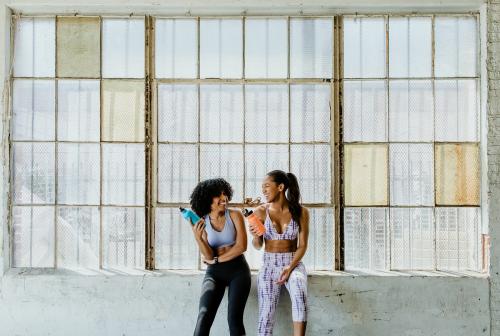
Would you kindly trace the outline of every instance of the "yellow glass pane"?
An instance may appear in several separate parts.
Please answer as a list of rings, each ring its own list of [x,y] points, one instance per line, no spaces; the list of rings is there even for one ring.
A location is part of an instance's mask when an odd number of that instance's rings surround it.
[[[384,144],[379,144],[375,145],[344,145],[344,192],[345,200],[344,202],[346,206],[364,206],[387,205],[388,201],[388,147]]]
[[[479,205],[480,177],[480,169],[479,148],[478,144],[436,144],[435,150],[436,204],[441,205]]]
[[[102,141],[144,142],[144,120],[145,98],[145,89],[143,81],[115,80],[102,80],[103,103],[102,108]]]
[[[57,22],[57,73],[59,77],[67,77],[100,78],[100,22],[98,17],[58,17]]]

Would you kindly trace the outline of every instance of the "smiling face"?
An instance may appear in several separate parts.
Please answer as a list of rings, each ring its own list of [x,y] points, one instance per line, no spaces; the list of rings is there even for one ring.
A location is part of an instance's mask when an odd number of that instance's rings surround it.
[[[269,203],[274,201],[281,192],[283,192],[284,188],[284,184],[279,184],[279,185],[275,182],[271,176],[266,176],[262,184],[262,192],[265,197],[267,202]]]
[[[225,212],[227,208],[228,202],[228,198],[223,191],[220,195],[212,198],[211,210],[213,211],[220,212]]]

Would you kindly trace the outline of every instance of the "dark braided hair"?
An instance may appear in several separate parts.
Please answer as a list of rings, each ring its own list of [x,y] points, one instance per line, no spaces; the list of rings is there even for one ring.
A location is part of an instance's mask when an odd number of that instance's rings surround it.
[[[210,179],[199,182],[197,186],[194,189],[190,197],[190,204],[192,209],[198,216],[202,217],[210,213],[211,209],[212,199],[219,196],[223,193],[227,196],[229,202],[232,198],[233,194],[233,190],[231,186],[227,181],[222,178],[216,178],[214,179]]]
[[[280,184],[284,184],[285,196],[289,204],[290,212],[294,221],[300,224],[300,219],[302,212],[302,207],[300,203],[300,191],[297,179],[295,175],[291,173],[286,173],[281,170],[274,170],[266,174],[271,177],[275,183]]]

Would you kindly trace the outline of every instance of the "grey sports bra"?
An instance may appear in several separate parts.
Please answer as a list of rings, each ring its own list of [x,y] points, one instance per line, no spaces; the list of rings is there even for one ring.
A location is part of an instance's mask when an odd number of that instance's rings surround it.
[[[226,210],[225,215],[226,221],[223,230],[219,232],[213,229],[210,220],[209,215],[205,215],[205,222],[206,224],[205,229],[207,233],[207,237],[210,247],[215,248],[223,247],[233,245],[236,241],[236,232],[234,224],[229,214],[229,210]]]

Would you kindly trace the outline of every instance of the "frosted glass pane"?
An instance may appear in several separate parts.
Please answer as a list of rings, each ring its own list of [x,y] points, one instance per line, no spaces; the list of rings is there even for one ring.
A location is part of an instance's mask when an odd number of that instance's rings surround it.
[[[472,77],[477,75],[478,46],[477,37],[478,34],[476,18],[472,16],[466,16],[462,17],[436,17],[435,22],[435,77],[463,77],[470,76]]]
[[[20,80],[13,80],[13,98],[12,107],[13,114],[12,127],[12,140],[34,140],[43,141],[54,140],[55,132],[55,84],[53,80]]]
[[[386,85],[385,81],[346,81],[344,84],[344,142],[358,141],[373,142],[380,142],[387,141],[387,102]]]
[[[156,39],[155,46],[155,64],[156,78],[197,78],[197,59],[198,53],[197,30],[197,19],[158,19],[155,20],[155,34]]]
[[[103,19],[102,36],[103,45],[102,46],[102,78],[143,78],[145,65],[145,30],[144,19]]]
[[[335,239],[334,212],[333,208],[309,208],[309,213],[310,217],[309,224],[309,232],[308,247],[305,255],[303,261],[308,270],[334,270],[335,264],[335,259],[334,255],[335,251]]]
[[[200,85],[200,111],[201,125],[200,133],[201,141],[214,142],[243,142],[243,85]]]
[[[188,202],[191,192],[198,182],[198,149],[197,145],[186,145],[170,144],[166,145],[160,144],[158,148],[158,202],[175,202],[184,203]]]
[[[13,191],[15,204],[53,204],[55,192],[55,149],[53,143],[13,143]]]
[[[403,80],[392,80],[389,84],[389,122],[390,132],[389,137],[391,141],[433,141],[434,105],[432,87],[432,82],[428,80],[415,80],[411,81]]]
[[[481,234],[480,225],[481,221],[480,214],[480,208],[435,208],[436,224],[436,242],[437,268],[440,270],[464,270],[481,271],[482,263],[482,257]]]
[[[103,99],[102,114],[103,118],[102,123],[102,141],[117,141],[140,142],[144,141],[144,130],[145,92],[144,81],[139,81],[103,80],[102,85]]]
[[[440,205],[479,205],[480,197],[480,167],[479,148],[478,144],[436,144],[435,147],[436,154],[435,158],[436,194],[436,203]]]
[[[333,77],[333,69],[332,65],[333,53],[333,19],[290,19],[290,78],[329,78]]]
[[[197,245],[192,232],[190,224],[181,217],[178,208],[156,208],[156,215],[155,240],[155,265],[157,269],[198,269],[198,265],[200,258]]]
[[[140,144],[102,144],[103,155],[102,180],[102,200],[103,204],[120,205],[144,205],[145,162],[144,145]]]
[[[14,77],[54,77],[55,73],[55,18],[32,18],[27,17],[16,19],[17,25],[15,34],[14,51]]]
[[[390,77],[431,77],[432,53],[432,21],[431,17],[389,17],[389,73]]]
[[[331,96],[331,89],[329,85],[315,84],[309,84],[303,85],[290,85],[291,133],[291,142],[323,141],[330,142],[331,116],[330,104]]]
[[[429,208],[398,208],[400,209],[392,208],[390,211],[391,237],[391,269],[404,270],[434,270],[434,232],[433,209]]]
[[[100,21],[99,17],[57,17],[57,73],[58,77],[79,77],[100,78]]]
[[[75,204],[88,205],[86,204],[98,205],[100,201],[100,151],[99,144],[81,144],[59,143],[58,148],[58,204]]]
[[[73,80],[58,80],[58,140],[65,141],[99,141],[100,137],[100,85],[99,81]]]
[[[289,152],[288,145],[251,145],[249,144],[245,146],[245,197],[253,197],[251,198],[261,197],[263,203],[265,199],[262,193],[262,183],[267,173],[273,170],[279,169],[284,171],[288,171],[289,163]]]
[[[331,173],[331,146],[324,144],[313,145],[311,144],[306,144],[302,145],[291,145],[290,161],[291,163],[291,172],[297,176],[300,188],[302,202],[307,203],[332,203],[331,192],[332,185],[331,182],[332,171]]]
[[[388,149],[387,145],[344,145],[344,160],[345,206],[352,206],[387,205],[388,199],[388,155]]]
[[[242,26],[242,19],[200,19],[200,78],[242,78],[242,71],[243,67],[242,63],[243,57]]]
[[[55,246],[54,242],[55,238],[54,229],[54,206],[23,207],[18,207],[14,206],[12,210],[12,240],[13,246],[12,267],[54,267],[54,254]]]
[[[286,19],[249,19],[245,20],[245,78],[287,78],[288,64],[288,27]]]
[[[478,112],[479,110],[478,105],[479,101],[476,80],[435,80],[435,91],[436,123],[435,127],[436,141],[478,141]]]
[[[77,269],[75,270],[90,269],[95,270],[99,269],[99,258],[100,216],[98,207],[62,207],[57,209],[57,266],[62,268]]]
[[[247,85],[245,88],[245,137],[247,142],[277,142],[288,143],[289,139],[288,131],[289,127],[288,118],[288,85]]]
[[[242,202],[243,198],[243,145],[200,145],[200,170],[201,180],[212,178],[221,177],[227,180],[231,185],[234,191],[232,202]]]
[[[158,87],[158,141],[198,142],[198,87],[195,85],[189,85],[177,84],[173,85],[167,84],[160,84]]]
[[[375,17],[371,18],[344,18],[344,78],[378,78],[385,77],[386,69],[386,42],[385,21],[383,17]]]
[[[434,206],[434,174],[433,165],[434,161],[433,148],[433,144],[390,144],[390,185],[391,205],[409,205],[414,206],[421,205]]]
[[[389,246],[388,227],[388,208],[345,208],[344,213],[344,228],[345,250],[345,270],[357,269],[378,270],[386,270],[388,267]]]
[[[104,269],[144,269],[145,261],[145,217],[144,208],[115,208],[103,207],[102,238],[103,252],[102,265]]]

